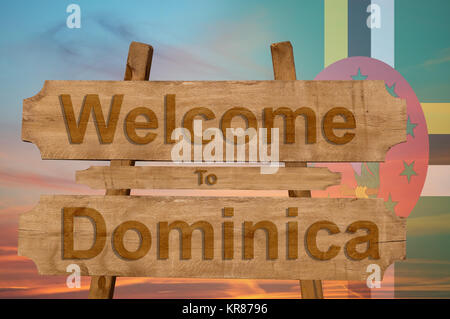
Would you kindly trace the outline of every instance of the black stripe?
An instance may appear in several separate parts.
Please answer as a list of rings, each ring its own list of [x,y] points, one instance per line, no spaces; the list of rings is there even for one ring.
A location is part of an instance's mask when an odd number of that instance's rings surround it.
[[[371,29],[367,25],[367,18],[369,17],[370,13],[367,12],[367,7],[371,4],[371,0],[348,0],[348,56],[371,56]]]
[[[450,134],[429,134],[429,165],[450,165]]]

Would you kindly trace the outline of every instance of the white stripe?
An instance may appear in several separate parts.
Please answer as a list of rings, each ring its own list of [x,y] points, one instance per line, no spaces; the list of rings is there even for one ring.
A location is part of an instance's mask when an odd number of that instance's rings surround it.
[[[395,24],[394,20],[395,12],[395,0],[371,0],[371,15],[368,19],[372,18],[371,31],[371,57],[382,61],[395,68]]]
[[[428,170],[426,180],[422,191],[421,196],[450,196],[450,166],[446,165],[432,165],[428,166]]]

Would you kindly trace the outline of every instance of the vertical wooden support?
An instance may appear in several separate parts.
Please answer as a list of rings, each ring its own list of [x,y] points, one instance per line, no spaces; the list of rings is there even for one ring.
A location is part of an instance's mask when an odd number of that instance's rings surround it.
[[[296,80],[296,74],[293,51],[292,44],[288,41],[271,44],[271,50],[274,73],[274,80]],[[323,297],[322,284],[320,280],[300,280],[301,295],[303,299],[322,299]],[[310,190],[288,190],[289,197],[311,197],[311,193]],[[286,163],[286,167],[306,167],[306,162],[298,162],[296,163]]]
[[[145,81],[149,79],[153,53],[153,47],[143,43],[133,42],[130,44],[124,78],[125,81]],[[116,279],[114,276],[92,276],[90,285],[89,296],[90,299],[109,299],[113,298]],[[106,189],[106,195],[130,195],[131,189]],[[134,166],[135,162],[130,160],[111,160],[110,166]]]

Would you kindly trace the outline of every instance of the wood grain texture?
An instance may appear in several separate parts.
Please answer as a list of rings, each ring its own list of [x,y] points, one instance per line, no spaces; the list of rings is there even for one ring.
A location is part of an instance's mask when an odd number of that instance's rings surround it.
[[[261,174],[259,167],[210,167],[206,166],[200,167],[159,167],[153,166],[119,167],[93,166],[86,170],[76,171],[76,181],[80,184],[85,184],[94,189],[126,188],[139,189],[215,189],[238,190],[286,190],[290,188],[303,189],[324,189],[330,186],[340,184],[340,173],[331,172],[326,168],[308,168],[304,167],[294,168],[279,167],[277,173],[271,174]]]
[[[88,297],[90,299],[113,299],[114,295],[116,279],[116,276],[92,276],[91,279],[89,292]]]
[[[296,75],[295,60],[294,62],[293,48],[289,40],[284,42],[273,43],[270,48],[271,48],[272,64],[273,65],[274,77],[275,80],[283,80],[287,81],[291,80],[293,81],[297,80]]]
[[[195,112],[203,112],[211,120],[203,120],[203,129],[212,127],[217,128],[231,120],[231,127],[244,127],[245,122],[238,111],[225,114],[231,108],[246,108],[245,114],[252,114],[251,121],[259,128],[263,127],[263,108],[296,110],[300,108],[309,108],[315,113],[315,143],[305,144],[305,119],[299,115],[295,121],[295,130],[285,133],[283,115],[274,115],[273,126],[280,129],[280,161],[311,161],[315,162],[344,161],[383,161],[387,150],[394,145],[406,140],[406,101],[391,96],[386,90],[383,81],[280,81],[171,82],[121,81],[46,81],[41,92],[31,98],[24,100],[23,109],[22,139],[37,144],[43,159],[81,159],[104,160],[118,159],[171,161],[171,151],[174,144],[165,143],[165,96],[176,94],[175,127],[182,127],[183,118],[193,119]],[[87,94],[97,95],[89,98],[90,104],[99,101],[97,111],[102,110],[106,122],[112,104],[121,106],[111,115],[118,118],[114,130],[109,131],[105,126],[99,132],[108,132],[101,141],[94,122],[94,116],[87,113],[82,122],[77,122],[82,127],[86,126],[85,135],[81,144],[71,143],[63,114],[63,101],[70,97],[73,109],[73,130]],[[322,129],[323,120],[327,112],[336,107],[343,107],[354,113],[356,125],[354,138],[345,145],[337,145],[327,140]],[[158,125],[153,129],[137,129],[141,137],[148,132],[153,140],[147,144],[136,144],[126,133],[126,116],[137,107],[149,108],[153,111],[151,125]],[[285,135],[291,139],[295,137],[295,143],[284,144]],[[335,129],[337,135],[343,134],[349,130]],[[111,104],[115,95],[123,95],[122,100],[116,97],[115,103]],[[335,122],[342,121],[337,116]]]
[[[323,299],[324,297],[323,292],[322,281],[320,280],[300,280],[300,287],[301,295],[303,299]]]
[[[274,74],[274,80],[296,80],[296,72],[293,49],[290,41],[275,43],[271,45],[271,51]],[[321,281],[317,280],[300,280],[301,295],[303,299],[323,299],[323,290]],[[296,187],[292,183],[292,188],[288,190],[289,197],[298,197],[311,198],[311,188],[305,187]],[[288,168],[297,167],[299,168],[308,166],[306,162],[289,162],[285,164]]]
[[[386,209],[382,199],[265,198],[239,197],[156,197],[134,196],[70,196],[66,195],[50,196],[45,195],[32,211],[22,214],[19,221],[19,255],[31,258],[36,264],[40,274],[65,274],[67,265],[77,263],[80,267],[83,275],[108,276],[142,276],[159,277],[280,279],[365,280],[367,276],[366,267],[375,262],[384,271],[393,261],[404,259],[406,243],[406,222]],[[105,223],[104,248],[97,256],[87,259],[62,259],[63,210],[70,207],[84,207],[98,211]],[[162,248],[158,223],[166,222],[170,224],[177,221],[185,222],[189,225],[201,221],[209,223],[212,229],[213,259],[204,258],[202,231],[196,230],[192,231],[191,252],[191,259],[181,259],[179,233],[173,230],[169,236],[167,259],[157,257]],[[136,221],[148,228],[152,237],[150,249],[141,259],[131,260],[120,257],[113,248],[113,236],[117,227],[125,221]],[[351,224],[358,221],[368,221],[377,225],[379,234],[376,244],[379,248],[379,259],[352,260],[346,253],[346,245],[352,239],[367,235],[366,231],[362,229],[353,234],[345,231]],[[261,222],[272,223],[277,230],[277,259],[267,259],[266,232],[258,229],[254,237],[254,259],[243,259],[243,226],[245,222],[257,223]],[[305,234],[312,224],[323,220],[334,223],[341,232],[333,235],[324,230],[317,232],[317,247],[324,252],[333,244],[340,247],[339,253],[331,260],[319,260],[311,256],[305,249]],[[87,218],[76,216],[73,229],[74,247],[79,250],[88,249],[93,246],[94,234],[93,223]],[[287,259],[287,228],[289,222],[298,224],[297,231],[298,255],[296,259]],[[231,260],[223,258],[223,239],[222,228],[225,222],[232,223],[230,228],[234,233],[234,248]],[[140,238],[133,230],[124,235],[123,246],[132,253],[141,247]],[[356,248],[363,253],[367,246],[364,242]],[[233,217],[224,216],[224,207],[228,213],[233,209]],[[287,212],[299,212],[297,217],[288,216]],[[100,230],[96,236],[102,236]]]
[[[145,81],[149,79],[150,72],[153,53],[153,47],[144,43],[132,42],[129,47],[125,73],[124,78],[125,81]],[[89,299],[112,299],[114,294],[116,278],[108,276],[93,276],[91,279],[89,294]],[[131,191],[128,187],[119,189],[112,187],[107,188],[106,195],[130,195]],[[132,160],[112,160],[110,163],[111,167],[119,167],[134,166],[135,162]]]

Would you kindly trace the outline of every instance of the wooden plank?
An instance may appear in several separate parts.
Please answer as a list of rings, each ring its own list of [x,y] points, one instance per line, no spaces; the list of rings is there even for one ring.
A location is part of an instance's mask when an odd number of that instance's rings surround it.
[[[19,255],[31,258],[36,264],[40,274],[50,275],[65,274],[67,265],[74,263],[79,264],[83,275],[174,277],[201,278],[305,279],[340,280],[365,280],[369,274],[366,270],[368,265],[377,264],[383,272],[393,261],[404,259],[406,243],[406,219],[399,218],[387,210],[382,199],[276,198],[228,197],[180,197],[43,195],[36,208],[21,215],[19,221]]]
[[[300,280],[300,285],[301,295],[303,299],[322,299],[324,298],[323,293],[322,281],[320,280]]]
[[[31,98],[24,100],[23,113],[22,140],[36,143],[43,159],[77,159],[106,160],[115,159],[172,161],[171,153],[176,141],[172,140],[170,132],[177,127],[189,127],[194,118],[202,119],[203,129],[214,128],[225,131],[228,126],[246,128],[247,123],[256,129],[269,126],[272,118],[274,128],[280,128],[279,161],[384,161],[386,151],[394,145],[406,141],[406,101],[391,96],[386,90],[383,81],[367,81],[218,81],[199,82],[93,81],[46,81],[41,92]],[[80,109],[83,104],[86,111],[79,121]],[[88,111],[90,107],[98,113],[96,118]],[[283,121],[283,114],[288,114],[292,120]],[[223,142],[223,162],[226,158],[226,148]],[[308,116],[290,114],[297,111]],[[341,124],[347,128],[332,128]],[[305,120],[308,124],[305,133]],[[195,153],[192,149],[191,160]]]
[[[153,47],[144,43],[132,42],[130,45],[128,54],[124,79],[126,81],[144,81],[149,79],[150,72],[153,52]],[[116,277],[106,276],[93,276],[91,279],[89,294],[89,299],[113,299]],[[105,195],[130,195],[131,190],[129,188],[115,189],[113,187],[108,187]],[[131,160],[112,160],[110,163],[111,167],[134,166],[135,162]]]
[[[76,181],[80,184],[85,184],[94,189],[124,188],[143,189],[215,189],[238,190],[286,190],[293,187],[301,189],[324,189],[330,186],[340,184],[340,173],[331,172],[328,168],[290,168],[280,167],[275,174],[261,174],[260,167],[193,167],[158,167],[154,166],[120,167],[92,166],[88,169],[76,172]]]
[[[274,80],[296,80],[296,71],[293,50],[291,43],[287,41],[285,42],[275,43],[271,45],[271,51],[274,74]],[[300,280],[301,295],[303,299],[323,299],[322,281],[314,280]],[[311,187],[298,187],[298,185],[292,184],[291,189],[288,191],[289,197],[302,197],[311,198]],[[290,163],[289,162],[285,164],[288,168],[297,167],[299,168],[308,166],[306,162]]]
[[[271,50],[272,62],[274,74],[274,80],[294,81],[297,80],[296,74],[295,61],[293,53],[293,49],[289,40],[284,42],[274,43],[270,46]]]

